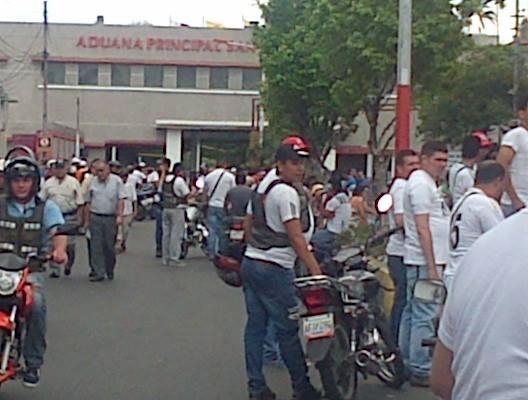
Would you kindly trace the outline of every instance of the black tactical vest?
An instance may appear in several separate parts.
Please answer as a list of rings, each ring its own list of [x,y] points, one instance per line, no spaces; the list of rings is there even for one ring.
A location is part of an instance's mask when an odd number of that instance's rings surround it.
[[[267,196],[272,189],[279,184],[286,184],[294,188],[299,195],[301,208],[300,213],[300,219],[303,233],[305,233],[313,228],[313,220],[307,196],[303,189],[296,188],[292,185],[282,180],[278,179],[269,184],[264,193],[258,193],[257,190],[254,191],[251,199],[252,213],[252,230],[251,237],[248,243],[255,248],[263,250],[268,250],[272,248],[283,248],[291,246],[291,242],[287,233],[275,231],[269,227],[266,221],[265,204]]]
[[[176,195],[174,192],[174,184],[175,179],[169,182],[162,182],[162,198],[161,203],[162,207],[168,209],[172,209],[176,208],[180,205],[185,203],[185,199]]]
[[[8,215],[7,204],[7,200],[3,195],[0,199],[0,252],[11,252],[16,254],[21,257],[25,257],[30,253],[38,253],[43,245],[43,221],[45,202],[36,199],[36,207],[32,216],[27,218],[16,218]]]

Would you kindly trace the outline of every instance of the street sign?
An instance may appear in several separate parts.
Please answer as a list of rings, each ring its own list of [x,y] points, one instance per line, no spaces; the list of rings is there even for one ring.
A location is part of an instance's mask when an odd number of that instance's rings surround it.
[[[49,137],[41,137],[39,140],[39,147],[43,148],[47,148],[51,146],[51,141]]]

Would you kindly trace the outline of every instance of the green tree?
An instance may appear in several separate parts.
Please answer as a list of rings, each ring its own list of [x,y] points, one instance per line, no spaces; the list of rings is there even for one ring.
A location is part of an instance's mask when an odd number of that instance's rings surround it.
[[[442,84],[438,86],[434,92],[431,92],[421,98],[420,116],[421,120],[420,131],[429,136],[433,135],[442,137],[453,143],[459,143],[464,134],[479,128],[487,128],[492,125],[507,124],[512,116],[512,102],[511,89],[513,85],[512,65],[513,49],[509,46],[489,46],[475,48],[467,52],[445,72],[441,80]],[[521,82],[521,87],[528,87],[528,81]]]

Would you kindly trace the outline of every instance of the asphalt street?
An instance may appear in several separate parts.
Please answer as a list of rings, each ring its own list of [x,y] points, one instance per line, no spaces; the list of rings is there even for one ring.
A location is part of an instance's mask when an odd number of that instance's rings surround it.
[[[134,225],[126,253],[119,256],[116,278],[113,282],[91,283],[87,279],[88,270],[84,238],[77,238],[78,257],[71,277],[48,281],[48,347],[41,385],[34,390],[23,388],[20,381],[8,382],[1,389],[0,400],[169,400],[247,400],[242,339],[245,317],[242,294],[240,290],[227,287],[218,279],[210,263],[196,249],[191,254],[186,267],[164,267],[153,256],[153,224],[149,222]],[[373,378],[361,386],[359,400],[401,399],[412,400],[430,400],[434,398],[428,390],[405,387],[398,391],[390,390]],[[280,399],[291,399],[287,371],[272,368],[267,370],[270,385],[278,394]],[[314,371],[314,383],[319,385]]]

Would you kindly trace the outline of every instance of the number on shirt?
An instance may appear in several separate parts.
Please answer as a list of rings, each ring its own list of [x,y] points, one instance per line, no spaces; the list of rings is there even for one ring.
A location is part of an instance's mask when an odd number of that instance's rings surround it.
[[[460,238],[460,231],[459,222],[460,224],[462,218],[462,214],[458,213],[454,219],[453,218],[450,235],[450,239],[451,249],[455,250],[458,247]]]

